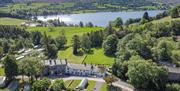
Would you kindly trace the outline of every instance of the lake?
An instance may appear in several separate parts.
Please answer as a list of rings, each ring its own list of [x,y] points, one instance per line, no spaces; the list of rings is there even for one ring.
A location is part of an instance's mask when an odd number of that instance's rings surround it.
[[[123,11],[125,12],[104,12],[90,13],[74,14],[57,15],[50,15],[45,17],[43,16],[37,16],[38,20],[46,21],[52,19],[52,20],[55,19],[60,19],[58,20],[63,21],[68,24],[79,24],[80,20],[81,21],[84,23],[92,22],[93,24],[98,26],[102,26],[102,27],[107,25],[110,21],[114,20],[118,17],[121,17],[122,18],[124,22],[128,19],[131,18],[141,18],[143,15],[145,11],[139,11],[127,12]],[[154,16],[158,14],[159,13],[163,12],[163,10],[148,10],[149,16],[153,17]]]

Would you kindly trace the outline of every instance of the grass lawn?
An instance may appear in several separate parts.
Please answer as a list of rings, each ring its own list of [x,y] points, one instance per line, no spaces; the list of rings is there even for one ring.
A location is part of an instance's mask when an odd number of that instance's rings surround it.
[[[101,48],[93,48],[92,51],[93,49],[93,53],[92,54],[88,54],[84,62],[89,64],[93,63],[91,64],[99,64],[112,65],[114,61],[114,57],[109,57],[105,55],[104,54],[103,49]]]
[[[100,91],[107,91],[107,84],[105,83],[103,83],[100,89]]]
[[[65,32],[68,42],[67,44],[70,45],[71,43],[71,42],[73,35],[76,35],[74,34],[79,35],[83,35],[81,34],[93,31],[101,30],[103,28],[99,27],[92,27],[94,28],[86,27],[81,28],[83,27],[52,27],[54,28],[50,27],[30,27],[26,30],[31,32],[34,31],[40,31],[42,33],[46,32],[47,34],[48,35],[53,37],[57,37],[58,36],[60,31],[65,31]],[[51,28],[51,32],[50,30]]]
[[[77,56],[73,55],[72,51],[73,53],[72,47],[69,48],[65,50],[62,50],[58,52],[58,57],[61,59],[68,59],[68,62],[73,63],[77,63],[81,64],[83,60],[85,57],[86,56],[82,54],[82,55]]]
[[[73,80],[72,84],[67,88],[69,88],[74,89],[78,86],[81,81],[82,80]]]
[[[2,17],[4,18],[0,18],[0,25],[19,25],[23,22],[27,20],[18,19],[14,18]]]
[[[64,82],[65,87],[67,88],[72,81],[73,80],[66,80],[68,81]]]
[[[77,63],[81,64],[83,61],[84,59],[84,63],[93,64],[101,64],[110,65],[111,67],[112,63],[113,65],[114,59],[115,58],[106,56],[103,54],[103,49],[101,48],[95,48],[91,49],[93,50],[93,53],[91,54],[84,54],[83,53],[80,55],[73,55],[72,51],[72,47],[68,48],[64,50],[60,50],[58,54],[58,57],[61,59],[69,59],[67,60],[71,63]],[[86,59],[85,57],[87,55]]]
[[[94,88],[96,83],[95,81],[88,81],[87,91],[93,91]]]
[[[0,76],[4,76],[5,75],[4,70],[4,68],[0,68]]]
[[[11,91],[8,89],[0,89],[0,91]]]

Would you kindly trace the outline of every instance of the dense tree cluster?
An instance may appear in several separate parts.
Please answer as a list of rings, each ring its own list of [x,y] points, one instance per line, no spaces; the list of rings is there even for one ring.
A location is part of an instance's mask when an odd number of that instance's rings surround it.
[[[175,66],[179,66],[180,61],[179,60],[180,57],[179,52],[179,42],[176,36],[180,36],[179,33],[180,30],[179,25],[180,21],[176,20],[173,20],[173,21],[161,23],[146,23],[142,25],[130,25],[127,27],[122,27],[124,28],[119,30],[127,31],[129,32],[124,33],[124,36],[120,37],[118,37],[118,32],[115,32],[116,36],[119,38],[118,41],[116,55],[116,62],[113,64],[112,69],[113,74],[122,79],[129,82],[137,88],[140,89],[149,89],[157,91],[165,90],[167,75],[167,69],[166,69],[161,66],[156,65],[156,63],[163,62],[171,63],[177,65]],[[174,87],[170,86],[169,85],[169,89],[174,89]],[[144,17],[147,16],[148,15],[144,15]],[[142,75],[139,74],[144,74]],[[155,75],[152,74],[157,74]]]

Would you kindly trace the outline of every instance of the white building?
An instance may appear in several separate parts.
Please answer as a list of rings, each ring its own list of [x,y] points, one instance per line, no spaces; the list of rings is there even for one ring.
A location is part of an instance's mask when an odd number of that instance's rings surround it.
[[[101,77],[105,77],[105,67],[103,68],[92,65],[86,64],[87,65],[83,64],[70,64],[68,63],[66,67],[66,74],[68,75],[83,76],[88,76]]]
[[[2,76],[0,76],[0,88],[4,87],[6,83],[6,77]]]
[[[44,75],[67,75],[82,76],[97,77],[105,77],[106,73],[106,68],[104,66],[100,65],[101,66],[96,66],[88,64],[76,64],[68,63],[67,60],[45,60],[43,61],[44,67],[44,72],[43,70]]]
[[[82,78],[82,80],[78,86],[77,85],[76,89],[82,89],[80,90],[85,89],[88,84],[88,80],[84,78],[83,80]]]

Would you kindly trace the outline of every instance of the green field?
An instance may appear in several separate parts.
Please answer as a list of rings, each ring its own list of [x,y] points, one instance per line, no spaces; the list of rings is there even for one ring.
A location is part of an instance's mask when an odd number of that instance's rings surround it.
[[[4,18],[0,18],[0,25],[21,25],[21,23],[27,21],[25,20],[13,18],[3,17]]]
[[[80,65],[85,57],[85,55],[84,54],[77,56],[73,55],[72,51],[73,52],[72,47],[71,46],[70,48],[69,48],[65,50],[60,50],[58,54],[58,57],[61,59],[68,59],[68,62],[73,63],[80,63]]]
[[[103,83],[102,87],[101,85],[100,91],[107,91],[107,84],[105,83]]]
[[[67,44],[70,45],[71,44],[72,36],[76,34],[77,35],[83,35],[81,34],[93,31],[97,31],[103,29],[100,27],[92,27],[94,28],[86,27],[52,27],[54,28],[50,27],[30,27],[26,30],[31,32],[34,31],[38,31],[42,33],[46,32],[47,34],[48,35],[54,37],[54,38],[58,36],[60,31],[65,31],[65,34],[67,38],[68,42]]]
[[[5,75],[4,70],[4,68],[0,68],[0,76],[4,76]]]
[[[66,88],[75,89],[79,84],[81,82],[81,80],[69,80],[65,82],[65,86],[66,86]],[[69,87],[67,87],[69,85]],[[70,84],[70,85],[69,84]]]
[[[113,62],[114,58],[112,57],[105,56],[103,53],[103,49],[101,48],[95,48],[91,49],[94,51],[90,54],[84,54],[83,52],[79,55],[73,55],[72,50],[73,52],[72,47],[69,47],[69,48],[62,50],[61,49],[58,53],[58,58],[61,59],[69,59],[67,60],[71,63],[82,63],[84,62],[89,64],[93,63],[91,64],[106,64],[110,65],[114,63]],[[48,35],[54,37],[54,38],[58,36],[60,31],[65,31],[65,35],[66,35],[68,41],[67,45],[71,45],[72,36],[76,34],[79,35],[83,35],[81,34],[93,31],[97,31],[103,29],[100,27],[95,27],[91,28],[87,27],[80,28],[82,27],[52,27],[54,28],[48,27],[30,27],[26,30],[31,32],[34,31],[40,31],[42,33],[46,32],[47,34]]]
[[[65,82],[65,86],[66,86],[66,88],[75,89],[80,84],[81,80],[69,80]],[[96,83],[95,81],[88,81],[88,84],[87,87],[86,87],[87,91],[93,91],[94,88]],[[68,87],[68,85],[70,86]],[[69,84],[70,84],[70,85]]]
[[[85,63],[92,64],[90,63],[95,64],[99,64],[112,65],[114,61],[114,57],[109,57],[104,55],[103,53],[103,49],[101,48],[95,48],[91,49],[93,50],[93,53],[91,54],[86,54],[76,55],[78,56],[73,55],[72,51],[72,47],[69,48],[65,50],[60,50],[58,54],[58,57],[61,59],[69,59],[67,60],[71,63],[81,63],[79,64],[84,63]],[[83,61],[84,59],[84,62]]]
[[[93,91],[94,88],[96,83],[95,81],[88,81],[87,91]]]

